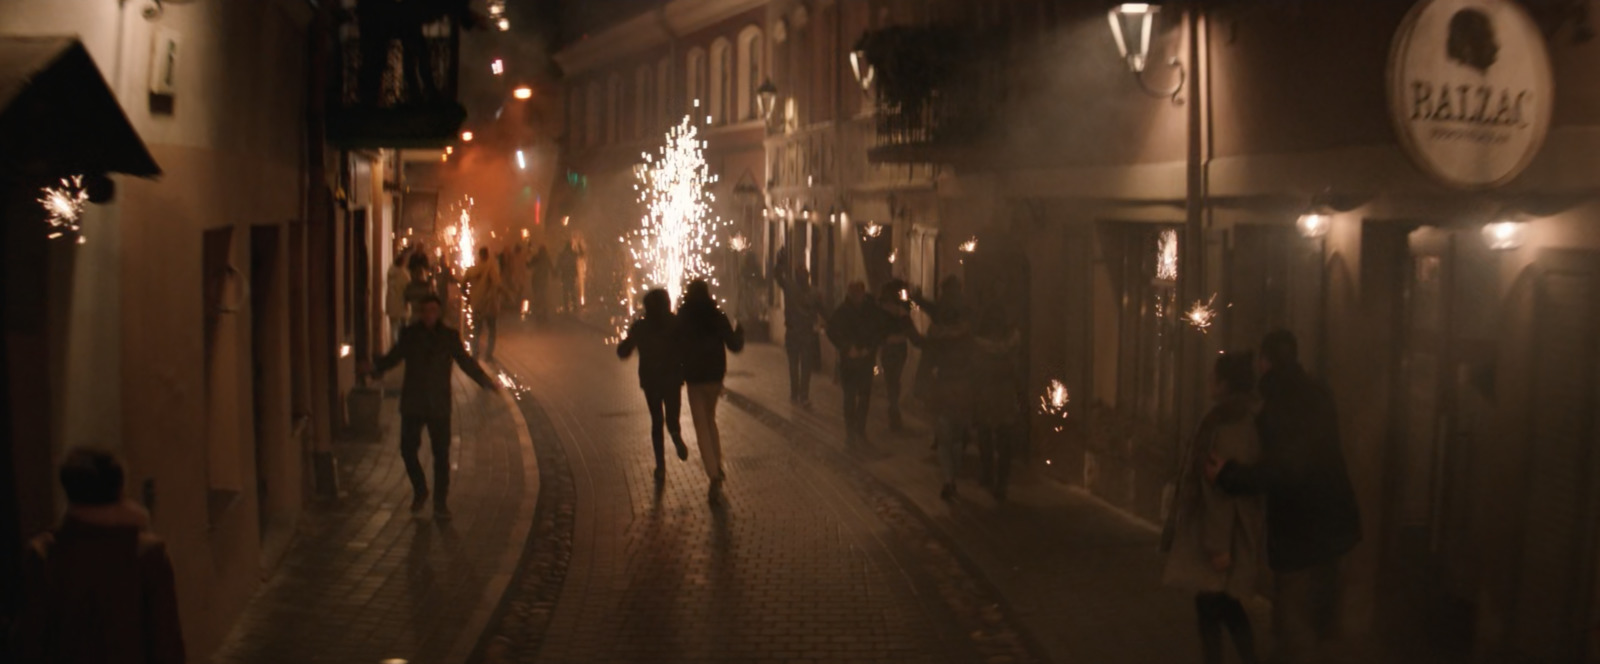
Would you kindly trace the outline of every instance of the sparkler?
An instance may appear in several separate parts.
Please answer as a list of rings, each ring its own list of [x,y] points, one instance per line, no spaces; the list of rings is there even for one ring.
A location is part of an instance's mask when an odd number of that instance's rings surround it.
[[[868,238],[877,238],[881,236],[883,230],[883,226],[877,223],[869,222],[864,228],[864,232]]]
[[[1213,294],[1209,299],[1203,302],[1197,300],[1183,316],[1183,320],[1203,334],[1208,333],[1209,329],[1214,323],[1219,313],[1213,306],[1217,295]]]
[[[644,154],[645,162],[635,167],[635,172],[639,185],[639,201],[646,211],[641,220],[641,228],[634,231],[631,252],[636,264],[646,272],[646,283],[667,289],[673,302],[678,302],[688,281],[703,277],[714,284],[714,265],[709,253],[718,245],[717,233],[726,223],[711,211],[713,198],[708,189],[717,179],[708,173],[697,128],[688,116],[666,135],[666,143],[655,156]]]
[[[973,236],[958,246],[958,250],[963,253],[970,254],[975,253],[978,245],[977,237]]]
[[[48,235],[49,239],[57,239],[69,234],[76,235],[78,244],[83,244],[85,240],[80,234],[82,214],[89,195],[83,186],[83,176],[76,175],[69,178],[60,179],[60,187],[48,187],[40,189],[43,196],[38,200],[48,215],[47,220],[53,231]]]
[[[888,258],[888,262],[892,265],[896,263],[898,256],[898,249],[893,249],[890,254]]]
[[[1155,278],[1166,281],[1175,281],[1178,277],[1178,270],[1179,252],[1177,231],[1169,229],[1161,232],[1158,242],[1158,259]]]
[[[748,240],[741,234],[730,237],[730,246],[734,251],[742,253],[748,249]]]
[[[1054,427],[1055,432],[1061,432],[1064,428],[1068,415],[1067,407],[1070,402],[1070,393],[1064,384],[1055,378],[1048,383],[1044,394],[1040,398],[1041,414],[1061,419]]]

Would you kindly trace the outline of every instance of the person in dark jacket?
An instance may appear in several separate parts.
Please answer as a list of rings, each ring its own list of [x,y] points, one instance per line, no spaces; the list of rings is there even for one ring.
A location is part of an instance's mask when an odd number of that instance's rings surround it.
[[[988,489],[998,503],[1006,500],[1012,462],[1027,437],[1023,369],[1019,353],[1021,333],[997,299],[990,297],[988,309],[982,316],[975,332],[972,371],[974,387],[973,423],[980,456],[980,483]]]
[[[1264,372],[1259,385],[1263,405],[1256,421],[1261,447],[1261,461],[1252,464],[1225,460],[1214,454],[1208,461],[1206,471],[1220,489],[1233,495],[1265,495],[1267,556],[1274,575],[1274,630],[1282,661],[1300,661],[1317,649],[1337,591],[1339,561],[1361,540],[1359,512],[1340,442],[1336,406],[1328,388],[1305,372],[1297,358],[1297,343],[1291,332],[1280,330],[1268,334],[1260,345]]]
[[[886,398],[891,431],[898,432],[905,430],[900,406],[903,376],[908,357],[910,345],[921,346],[922,338],[910,316],[910,288],[903,280],[895,279],[885,284],[878,303],[883,310],[884,337],[879,352],[886,388]]]
[[[656,289],[648,292],[643,299],[644,317],[632,323],[616,351],[620,359],[628,359],[636,350],[639,355],[638,375],[651,417],[653,449],[656,463],[655,477],[658,482],[665,479],[664,452],[665,431],[670,432],[679,460],[687,460],[688,451],[681,436],[680,417],[684,379],[681,354],[678,345],[676,318],[671,311],[670,297],[666,290]]]
[[[828,337],[839,353],[843,408],[848,443],[852,445],[865,444],[867,440],[867,426],[877,349],[882,340],[883,311],[868,298],[865,283],[858,281],[850,284],[847,291],[847,297],[830,318],[826,329]]]
[[[791,276],[787,258],[780,258],[776,272],[778,284],[784,293],[785,345],[789,369],[791,402],[800,405],[809,405],[810,377],[817,367],[816,356],[811,350],[818,342],[818,330],[822,323],[822,303],[810,285],[810,273],[803,267],[795,268]]]
[[[721,455],[719,431],[716,422],[716,405],[721,394],[726,373],[726,351],[741,352],[744,346],[744,330],[732,325],[711,295],[708,284],[700,279],[689,284],[678,318],[679,343],[683,354],[683,367],[692,418],[702,459],[710,484],[708,499],[713,505],[722,501],[721,488],[725,479]]]
[[[449,519],[448,501],[452,404],[451,385],[451,365],[456,364],[471,378],[486,389],[497,390],[497,385],[467,352],[458,331],[441,323],[442,303],[436,296],[422,299],[420,321],[405,328],[398,344],[377,361],[371,372],[376,377],[404,362],[406,367],[400,404],[401,426],[401,454],[414,490],[413,512],[421,510],[430,496],[423,469],[418,458],[423,427],[427,428],[433,458],[435,487],[432,493],[435,516]]]
[[[164,542],[149,531],[149,515],[141,507],[124,499],[124,469],[115,456],[99,449],[77,448],[67,454],[58,472],[69,506],[59,527],[35,537],[24,552],[22,568],[23,597],[12,640],[13,662],[61,664],[181,664],[187,660],[178,611],[173,567]]]

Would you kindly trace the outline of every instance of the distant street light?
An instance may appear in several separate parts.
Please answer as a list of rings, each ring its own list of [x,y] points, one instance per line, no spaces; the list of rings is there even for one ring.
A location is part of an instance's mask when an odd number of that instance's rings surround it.
[[[509,19],[505,18],[500,18],[497,23],[498,29],[503,32],[509,31],[510,27],[510,23]]]
[[[529,86],[523,85],[514,89],[513,94],[514,98],[521,100],[527,100],[531,98],[533,94],[533,90]]]
[[[463,131],[461,134],[461,140],[464,142],[471,142],[474,138],[474,133],[471,131]]]
[[[524,151],[520,149],[516,151],[516,156],[519,170],[525,170],[527,167]]]
[[[502,59],[495,59],[491,64],[491,70],[494,75],[498,76],[504,74],[504,64]]]

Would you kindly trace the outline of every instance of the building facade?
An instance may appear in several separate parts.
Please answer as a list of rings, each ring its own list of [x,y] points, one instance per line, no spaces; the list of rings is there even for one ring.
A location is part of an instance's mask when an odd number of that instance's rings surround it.
[[[1045,0],[996,3],[829,0],[753,2],[713,32],[675,31],[674,12],[733,4],[682,0],[567,47],[588,64],[569,68],[569,158],[588,165],[632,125],[606,121],[632,90],[671,90],[660,99],[712,99],[711,124],[745,110],[719,111],[715,66],[702,79],[699,55],[737,49],[742,30],[761,30],[777,102],[762,139],[762,228],[746,227],[769,270],[780,247],[805,257],[823,290],[836,300],[846,282],[899,276],[930,293],[951,274],[1003,307],[1028,340],[1029,383],[1040,392],[1057,379],[1071,391],[1067,425],[1041,413],[1030,441],[1030,458],[1043,471],[1154,523],[1165,517],[1180,444],[1204,411],[1209,358],[1222,350],[1250,350],[1272,328],[1296,333],[1304,365],[1330,383],[1340,408],[1341,436],[1362,509],[1364,540],[1345,565],[1345,628],[1537,662],[1597,659],[1600,459],[1595,453],[1597,338],[1596,126],[1600,120],[1592,79],[1600,60],[1582,2],[1430,0],[1392,3],[1202,2],[1161,7],[1140,73],[1120,51],[1103,3]],[[608,68],[598,64],[628,30],[664,30],[649,55]],[[617,144],[615,170],[622,173],[639,146]],[[1202,328],[1188,315],[1209,301],[1215,316]],[[654,78],[626,73],[654,61]]]

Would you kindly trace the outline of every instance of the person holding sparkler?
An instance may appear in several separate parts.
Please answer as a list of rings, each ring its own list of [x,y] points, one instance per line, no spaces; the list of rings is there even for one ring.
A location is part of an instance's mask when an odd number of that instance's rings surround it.
[[[1024,371],[1018,353],[1021,343],[1021,334],[998,297],[983,298],[989,303],[979,322],[979,328],[974,340],[975,352],[973,371],[976,387],[974,394],[974,413],[981,466],[980,483],[988,489],[997,502],[1005,502],[1011,466],[1016,450],[1026,438],[1026,395],[1023,380]]]
[[[722,391],[727,366],[726,351],[741,352],[744,346],[744,334],[742,329],[731,324],[712,296],[706,281],[697,279],[689,283],[678,318],[678,329],[683,357],[683,367],[691,413],[704,466],[710,481],[708,499],[713,505],[720,504],[725,473],[722,463],[719,432],[716,421],[716,406]]]
[[[883,311],[867,297],[867,289],[864,282],[857,281],[849,284],[846,301],[838,307],[827,323],[827,335],[839,353],[841,384],[843,395],[843,411],[847,433],[847,444],[864,446],[867,442],[867,427],[874,370],[878,346],[882,342]]]
[[[883,311],[884,338],[879,350],[879,360],[882,367],[886,386],[886,398],[891,431],[899,433],[905,429],[900,406],[903,374],[908,359],[909,345],[914,344],[921,348],[922,338],[910,315],[910,287],[901,279],[891,279],[884,287],[880,295],[879,304]]]
[[[472,318],[473,349],[474,357],[487,361],[492,361],[497,335],[497,325],[504,296],[504,283],[498,260],[492,260],[488,247],[479,247],[476,263],[465,272],[464,279],[469,289]]]
[[[671,436],[678,458],[685,461],[689,453],[681,435],[680,416],[684,379],[683,358],[679,345],[677,320],[671,310],[670,296],[665,289],[652,289],[643,298],[644,316],[632,323],[617,350],[618,358],[626,360],[637,350],[639,357],[638,375],[651,418],[652,443],[656,464],[654,474],[658,483],[665,478],[664,453],[665,430]]]
[[[912,299],[932,316],[932,323],[926,336],[924,361],[930,368],[929,404],[935,415],[935,446],[938,452],[944,485],[940,497],[949,501],[957,496],[956,482],[965,448],[965,440],[972,422],[973,390],[972,381],[973,339],[959,278],[950,275],[941,284],[940,300],[936,302],[926,300],[917,293]]]

